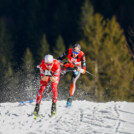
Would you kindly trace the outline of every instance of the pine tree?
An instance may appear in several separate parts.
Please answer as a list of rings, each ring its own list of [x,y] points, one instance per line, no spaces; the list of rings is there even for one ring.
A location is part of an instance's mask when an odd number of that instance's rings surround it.
[[[34,62],[32,54],[29,48],[27,48],[24,54],[22,68],[22,73],[21,80],[23,85],[24,83],[24,87],[31,85],[34,78],[35,77],[34,72]]]
[[[132,78],[131,71],[132,73],[132,65],[130,62],[130,57],[126,48],[126,40],[122,30],[114,17],[110,20],[104,20],[103,16],[99,14],[94,14],[96,15],[91,16],[89,22],[84,31],[85,38],[85,42],[88,49],[87,50],[87,57],[91,58],[87,61],[87,67],[88,65],[92,68],[90,69],[94,68],[94,71],[97,76],[97,80],[96,78],[94,85],[95,95],[99,101],[110,100],[115,99],[113,100],[124,99],[128,99],[129,93],[130,81]],[[90,85],[91,81],[89,84]]]
[[[114,94],[114,96],[110,96],[117,100],[122,99],[122,100],[125,99],[129,100],[130,90],[134,90],[129,88],[133,77],[132,73],[133,71],[133,66],[131,60],[130,60],[131,58],[127,49],[126,44],[126,39],[124,35],[123,31],[120,27],[120,26],[117,22],[115,17],[112,17],[112,19],[107,21],[107,26],[105,29],[107,35],[106,35],[104,43],[104,46],[107,47],[107,51],[108,51],[106,54],[107,61],[111,61],[109,63],[110,66],[108,68],[104,68],[107,70],[107,79],[110,80],[109,87],[110,87],[109,89],[113,88],[112,91],[107,91],[111,94]],[[108,84],[107,82],[107,86],[108,88]]]
[[[25,72],[25,74],[29,75],[33,73],[34,67],[34,62],[32,54],[29,48],[27,48],[24,54],[23,61],[24,62],[22,67],[24,72]]]
[[[31,52],[29,48],[27,48],[24,54],[23,58],[22,73],[20,80],[20,84],[22,89],[23,89],[23,94],[21,91],[22,96],[24,96],[23,100],[24,99],[29,99],[33,97],[33,93],[35,85],[35,81],[36,77],[34,69],[35,69],[34,64],[34,60]]]
[[[93,12],[94,10],[92,5],[89,0],[85,0],[81,8],[81,14],[80,23],[80,27],[82,30],[83,32],[85,28],[89,23],[90,19],[90,18],[93,14]]]
[[[65,52],[65,45],[62,37],[59,35],[57,41],[56,40],[56,45],[53,49],[54,57],[57,58],[62,54]]]
[[[7,28],[6,23],[4,18],[1,18],[0,21],[0,97],[1,95],[0,101],[4,101],[8,99],[6,98],[12,97],[12,94],[10,93],[14,92],[14,88],[12,88],[10,88],[10,86],[12,87],[11,85],[13,85],[13,87],[16,87],[14,86],[12,82],[12,77],[14,73],[13,72],[13,67],[12,69],[13,64],[12,59],[13,61],[13,42],[11,40],[11,36]],[[6,93],[5,95],[5,91],[6,89]],[[10,102],[10,99],[9,100]]]
[[[39,60],[41,60],[39,62],[43,59],[45,55],[50,53],[50,46],[46,38],[46,36],[44,33],[40,42],[41,47],[39,48],[38,53],[38,54],[40,58]]]
[[[3,78],[3,76],[7,77],[12,75],[13,73],[13,71],[11,62],[13,58],[13,44],[11,40],[11,37],[6,27],[6,24],[4,18],[3,18],[1,19],[0,20],[0,64],[1,68],[0,69],[0,73],[2,76]]]

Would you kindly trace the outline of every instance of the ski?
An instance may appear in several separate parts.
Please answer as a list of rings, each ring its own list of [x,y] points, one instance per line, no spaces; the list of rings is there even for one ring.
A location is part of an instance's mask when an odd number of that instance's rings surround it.
[[[40,118],[40,115],[35,115],[34,117],[35,121],[39,116]]]
[[[56,115],[56,112],[52,114],[48,114],[49,117],[51,118]]]
[[[33,113],[34,117],[35,120],[41,115],[37,114],[37,112],[35,112]]]
[[[46,117],[42,114],[34,114],[34,118],[35,120],[40,117]]]

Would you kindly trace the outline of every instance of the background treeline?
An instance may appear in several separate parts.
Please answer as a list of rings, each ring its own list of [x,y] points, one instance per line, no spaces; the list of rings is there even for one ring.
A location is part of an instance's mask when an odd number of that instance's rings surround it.
[[[76,99],[84,99],[98,101],[123,100],[130,101],[134,101],[134,63],[132,54],[134,49],[133,44],[133,31],[129,46],[127,43],[129,36],[126,29],[129,28],[123,23],[127,23],[131,27],[133,27],[133,20],[129,19],[124,22],[124,18],[120,18],[128,7],[133,11],[134,9],[130,8],[133,1],[128,2],[124,1],[120,4],[118,1],[112,0],[108,2],[105,0],[101,3],[97,0],[92,1],[86,0],[64,0],[66,1],[58,0],[22,0],[18,1],[4,0],[0,0],[0,102],[9,101],[18,101],[36,98],[36,93],[39,87],[39,80],[40,78],[39,71],[36,67],[44,57],[44,55],[49,53],[54,55],[56,59],[67,49],[77,42],[82,46],[82,50],[85,52],[87,61],[87,70],[98,76],[96,80],[91,76],[87,74],[81,76],[77,83],[77,90],[75,96]],[[61,80],[59,86],[59,99],[65,99],[68,95],[70,80],[70,75],[67,75],[64,80]],[[132,16],[132,11],[128,16]],[[125,8],[119,8],[120,6]],[[99,8],[103,6],[103,9]],[[116,13],[116,16],[112,15]],[[125,29],[124,33],[123,27]],[[131,55],[128,53],[131,52]]]

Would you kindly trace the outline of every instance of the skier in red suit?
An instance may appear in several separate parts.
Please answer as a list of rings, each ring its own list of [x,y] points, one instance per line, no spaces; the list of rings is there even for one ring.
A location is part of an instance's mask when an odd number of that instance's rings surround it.
[[[86,70],[86,60],[85,55],[83,51],[81,51],[81,46],[79,44],[76,44],[72,47],[74,48],[70,48],[65,52],[58,58],[58,61],[62,63],[61,61],[66,58],[69,60],[65,63],[64,62],[64,66],[62,70],[62,74],[65,75],[68,71],[66,70],[70,69],[68,70],[72,69],[73,71],[72,77],[71,80],[71,84],[69,94],[69,98],[67,100],[67,106],[71,106],[72,100],[72,98],[74,94],[76,87],[76,82],[78,78],[79,78],[81,73],[84,74],[85,74]]]
[[[41,79],[40,80],[40,88],[37,93],[37,99],[35,108],[34,113],[36,115],[38,115],[39,110],[39,106],[42,99],[43,93],[44,92],[49,81],[51,81],[52,95],[52,100],[51,115],[56,114],[56,105],[58,93],[57,91],[57,87],[59,82],[61,69],[60,66],[60,62],[58,60],[54,59],[53,60],[53,56],[48,54],[49,55],[46,55],[44,59],[42,61],[39,66],[40,70]]]

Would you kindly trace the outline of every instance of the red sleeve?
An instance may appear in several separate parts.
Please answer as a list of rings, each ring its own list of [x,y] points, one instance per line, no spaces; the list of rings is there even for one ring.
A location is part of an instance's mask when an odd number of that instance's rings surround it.
[[[40,75],[43,76],[44,76],[44,72],[43,74],[44,70],[44,65],[45,67],[44,62],[44,61],[43,59],[39,66],[40,68]]]
[[[58,62],[57,61],[54,67],[55,67],[55,72],[54,70],[53,76],[58,76],[56,77],[60,76],[60,70],[61,72],[60,67],[60,63]]]
[[[81,67],[83,70],[83,72],[81,73],[85,74],[86,70],[86,58],[84,52],[81,51],[80,53],[81,57]]]

